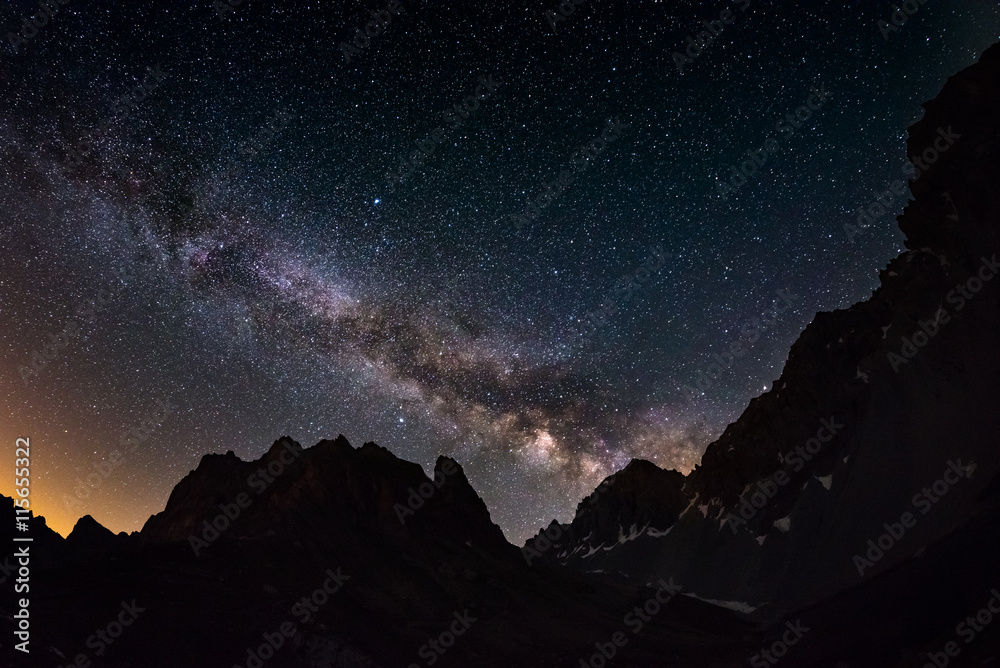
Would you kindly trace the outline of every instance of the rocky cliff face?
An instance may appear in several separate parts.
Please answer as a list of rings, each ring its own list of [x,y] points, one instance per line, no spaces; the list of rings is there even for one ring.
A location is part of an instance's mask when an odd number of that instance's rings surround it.
[[[1000,265],[1000,47],[993,47],[973,66],[951,78],[909,132],[908,155],[914,163],[935,163],[910,183],[913,198],[898,221],[908,248],[880,273],[881,286],[870,299],[845,310],[818,314],[794,344],[780,378],[708,447],[700,465],[686,478],[684,490],[695,499],[666,535],[649,532],[596,551],[585,535],[575,532],[548,556],[579,571],[616,572],[637,583],[673,573],[703,597],[740,602],[769,612],[798,608],[859,585],[907,561],[996,507],[996,495],[988,493],[999,471],[1000,413],[994,410],[1000,396]],[[637,497],[626,502],[598,499],[594,507],[581,508],[571,527],[595,514],[603,518],[603,537],[628,532],[634,521],[628,508],[656,503],[679,487],[675,482],[660,489],[633,488]],[[876,540],[907,511],[916,521],[878,560],[865,557],[868,539]]]
[[[632,460],[624,469],[605,479],[597,489],[580,503],[573,521],[565,525],[553,522],[527,543],[524,553],[529,564],[534,558],[544,558],[564,564],[573,563],[585,565],[585,559],[598,550],[607,550],[647,534],[657,536],[666,533],[690,504],[690,500],[683,491],[685,480],[683,475],[675,471],[666,471],[645,460]]]

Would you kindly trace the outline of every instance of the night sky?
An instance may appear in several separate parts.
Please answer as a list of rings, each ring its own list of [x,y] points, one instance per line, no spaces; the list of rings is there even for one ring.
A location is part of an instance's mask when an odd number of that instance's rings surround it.
[[[996,3],[929,0],[896,31],[877,25],[893,13],[888,2],[584,2],[562,21],[557,1],[530,3],[242,1],[69,3],[47,18],[30,2],[6,2],[0,12],[0,247],[0,392],[1,492],[12,496],[15,438],[31,437],[33,509],[64,535],[87,512],[114,531],[133,531],[162,509],[173,486],[209,451],[256,459],[282,434],[309,446],[342,433],[356,446],[373,440],[430,471],[438,453],[456,457],[509,539],[517,543],[554,518],[568,522],[579,499],[635,456],[688,473],[709,443],[779,376],[791,344],[816,312],[844,308],[869,296],[881,267],[904,248],[894,221],[906,198],[850,241],[843,228],[903,174],[905,132],[949,75],[971,64],[1000,34]],[[677,66],[691,36],[728,9],[721,33]],[[761,147],[766,162],[724,197],[732,170]],[[709,366],[738,340],[744,352],[721,369]],[[79,485],[97,466],[108,472],[93,488]],[[800,122],[793,114],[810,101],[823,101]]]

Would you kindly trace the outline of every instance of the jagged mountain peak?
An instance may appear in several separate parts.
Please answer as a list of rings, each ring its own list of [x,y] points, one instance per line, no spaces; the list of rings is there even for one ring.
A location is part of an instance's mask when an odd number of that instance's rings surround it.
[[[89,514],[83,516],[77,521],[67,539],[78,537],[95,535],[104,536],[114,536],[114,533],[102,525],[94,518]]]
[[[674,470],[664,470],[648,460],[632,459],[626,467],[608,477],[589,495],[582,500],[571,523],[564,526],[554,521],[526,543],[530,548],[535,546],[544,534],[543,546],[551,541],[558,549],[544,550],[546,558],[561,560],[566,557],[631,540],[650,530],[656,533],[667,531],[690,503],[685,493],[685,476]]]
[[[287,435],[275,441],[265,454],[255,461],[244,461],[232,454],[208,456],[174,488],[163,511],[150,517],[139,536],[144,544],[180,541],[202,534],[205,523],[238,506],[239,516],[225,532],[226,539],[253,539],[277,534],[304,535],[314,531],[345,535],[364,530],[404,540],[409,536],[437,532],[441,537],[465,543],[488,544],[505,549],[509,546],[459,464],[449,457],[439,457],[432,477],[428,478],[419,464],[400,459],[388,449],[370,441],[355,450],[342,434],[333,440],[324,439],[311,448],[303,448]]]
[[[130,536],[123,532],[116,534],[101,524],[89,514],[80,518],[69,535],[65,538],[65,545],[73,558],[98,556],[111,550],[129,544]]]

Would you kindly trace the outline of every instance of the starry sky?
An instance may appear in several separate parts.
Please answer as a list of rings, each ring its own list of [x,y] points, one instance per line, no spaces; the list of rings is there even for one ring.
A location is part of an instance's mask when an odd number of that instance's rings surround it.
[[[424,0],[197,2],[70,2],[48,17],[29,1],[0,7],[0,317],[1,493],[12,495],[15,438],[31,437],[32,507],[63,535],[86,513],[115,531],[139,529],[204,453],[232,450],[243,459],[257,458],[282,434],[307,446],[342,433],[356,446],[373,440],[430,471],[438,453],[456,457],[509,539],[517,543],[554,518],[568,522],[580,498],[634,457],[687,473],[710,442],[779,376],[791,344],[816,312],[846,307],[871,295],[880,268],[904,248],[893,218],[905,201],[850,241],[842,226],[903,175],[905,132],[949,75],[973,63],[1000,32],[996,3],[930,0],[895,30],[879,26],[893,11],[887,2],[585,2],[563,17],[557,2],[465,3]],[[731,169],[766,145],[767,161],[724,197]],[[686,41],[726,10],[729,24],[699,48]],[[784,118],[825,90],[822,106],[793,126]],[[721,368],[710,365],[739,340],[744,352]]]

